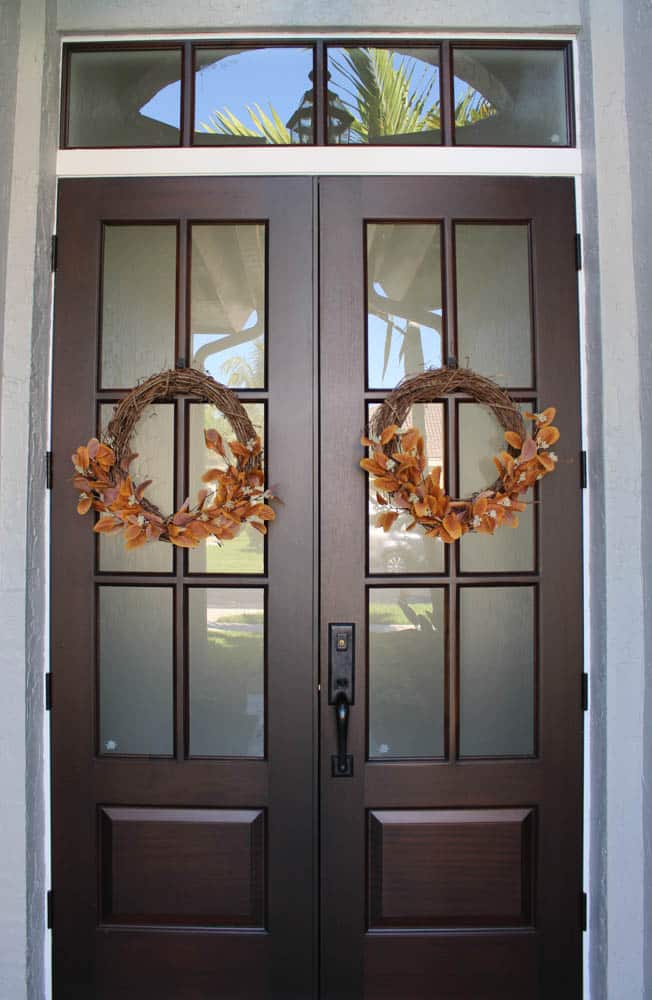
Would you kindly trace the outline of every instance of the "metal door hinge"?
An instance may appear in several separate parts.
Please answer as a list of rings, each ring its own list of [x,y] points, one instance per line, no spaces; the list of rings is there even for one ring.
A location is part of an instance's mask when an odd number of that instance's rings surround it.
[[[587,932],[588,922],[588,898],[586,893],[582,891],[581,898],[581,928],[583,932]]]
[[[52,451],[47,451],[45,456],[46,468],[46,489],[51,490],[52,488]]]
[[[49,672],[45,674],[45,707],[46,711],[50,711],[52,707],[52,674]]]
[[[575,258],[576,270],[581,270],[583,261],[582,260],[582,241],[581,234],[576,233],[575,238]]]
[[[588,711],[589,693],[589,680],[588,673],[584,672],[582,675],[582,707],[583,711]]]
[[[53,929],[53,894],[52,890],[47,891],[46,904],[46,917],[47,929]]]
[[[581,489],[586,489],[588,484],[588,478],[587,455],[586,451],[582,450],[580,453],[580,477]]]
[[[58,257],[58,239],[56,234],[53,234],[51,238],[51,270],[53,273],[57,271]]]

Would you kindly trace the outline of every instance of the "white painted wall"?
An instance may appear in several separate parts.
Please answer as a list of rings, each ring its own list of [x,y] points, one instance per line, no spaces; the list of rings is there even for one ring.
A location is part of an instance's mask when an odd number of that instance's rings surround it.
[[[652,942],[646,915],[652,902],[650,801],[652,688],[645,662],[652,637],[652,618],[647,614],[650,583],[648,508],[650,457],[643,432],[652,414],[650,337],[652,229],[650,222],[652,135],[647,62],[652,45],[651,0],[407,0],[399,6],[386,0],[335,0],[326,6],[313,0],[247,0],[235,5],[225,0],[198,0],[190,6],[171,0],[53,0],[0,0],[0,479],[0,928],[0,1000],[40,1000],[45,994],[46,973],[44,915],[46,810],[42,698],[46,612],[45,504],[42,475],[48,413],[49,329],[49,278],[47,258],[54,207],[58,45],[55,28],[68,32],[185,31],[209,30],[365,28],[420,30],[571,31],[579,27],[580,81],[586,302],[585,389],[591,494],[589,533],[591,677],[589,859],[591,996],[596,1000],[640,1000],[652,994]]]

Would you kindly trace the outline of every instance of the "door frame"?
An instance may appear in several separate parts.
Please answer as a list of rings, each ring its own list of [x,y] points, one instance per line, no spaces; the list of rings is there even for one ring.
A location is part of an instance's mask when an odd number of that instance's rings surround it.
[[[124,178],[128,177],[275,176],[371,176],[398,175],[502,177],[567,177],[575,181],[576,231],[581,239],[584,203],[583,168],[579,127],[579,66],[577,36],[571,33],[520,32],[515,34],[479,32],[421,32],[410,32],[410,38],[433,40],[444,38],[505,41],[570,41],[572,46],[577,147],[571,149],[537,148],[417,148],[410,151],[409,163],[401,148],[350,148],[306,147],[275,150],[273,163],[264,149],[84,149],[57,151],[56,180],[79,177]],[[583,621],[584,669],[590,673],[592,664],[589,638],[592,620],[590,598],[591,551],[590,546],[592,495],[588,481],[582,495]],[[588,415],[586,350],[586,283],[580,267],[577,277],[578,290],[581,422],[582,442],[587,439]],[[591,758],[588,746],[591,716],[586,712],[584,732],[583,779],[583,846],[585,885],[588,881],[591,812],[588,792],[591,781]],[[404,39],[403,32],[369,31],[310,32],[310,39]],[[248,32],[247,40],[288,41],[307,38],[305,33],[290,32]],[[175,38],[242,40],[242,32],[175,34]],[[52,807],[51,788],[46,789],[45,855],[49,860],[52,850],[50,823]],[[113,36],[98,33],[80,36],[73,33],[61,37],[61,43],[111,41]],[[146,41],[169,40],[168,35],[142,32],[119,36],[121,41]],[[585,993],[588,987],[588,928],[585,937],[583,971]],[[44,746],[50,746],[50,721],[46,714],[44,725]],[[51,541],[49,517],[44,545],[49,548]],[[47,996],[51,997],[52,983],[50,975]],[[48,759],[47,770],[51,775],[51,765]],[[48,594],[47,609],[52,605]],[[318,510],[313,516],[318,523]],[[318,379],[317,366],[313,378]]]

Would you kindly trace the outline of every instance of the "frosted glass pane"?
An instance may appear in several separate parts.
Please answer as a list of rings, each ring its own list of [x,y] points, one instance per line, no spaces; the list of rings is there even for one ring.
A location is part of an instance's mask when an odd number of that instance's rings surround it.
[[[189,625],[190,731],[190,755],[195,756],[237,756],[264,757],[264,589],[217,588],[199,589],[192,588],[188,592]]]
[[[267,145],[310,144],[314,142],[313,125],[314,94],[313,81],[313,48],[272,46],[245,49],[225,48],[197,49],[196,54],[194,131],[193,141],[194,145]]]
[[[420,372],[429,367],[440,367],[442,359],[441,228],[434,224],[372,224],[367,225],[367,302],[368,384],[370,388],[393,388],[403,376]]]
[[[384,47],[328,48],[328,144],[436,145],[441,144],[439,46],[420,47],[409,46],[397,48]]]
[[[82,147],[123,146],[179,146],[181,49],[148,51],[73,51],[70,56],[68,145]]]
[[[172,588],[120,587],[99,587],[100,742],[100,753],[170,756],[173,752],[173,653]]]
[[[175,226],[159,225],[106,225],[104,229],[101,344],[101,385],[106,388],[129,388],[155,372],[174,367],[176,312],[176,269],[177,231]]]
[[[372,588],[369,593],[369,758],[400,757],[442,757],[444,753],[445,629],[443,590],[431,588]]]
[[[528,503],[527,510],[520,514],[518,527],[501,526],[494,535],[469,534],[460,540],[461,568],[463,572],[506,572],[531,571],[535,569],[535,519],[532,492],[530,491],[521,498]],[[460,484],[462,496],[468,496],[489,486],[495,481],[497,474],[492,458],[506,448],[502,429],[491,412],[480,404],[460,404],[458,411]]]
[[[132,450],[138,454],[130,467],[133,483],[153,480],[146,492],[147,498],[159,508],[164,515],[172,513],[174,501],[174,406],[170,404],[152,404],[145,411],[137,425],[132,441]],[[153,542],[133,550],[125,551],[123,535],[100,535],[98,543],[99,555],[99,569],[103,572],[171,572],[173,568],[173,551],[171,543]],[[113,414],[113,404],[104,404],[101,408],[101,426],[105,430]]]
[[[534,750],[534,587],[478,588],[460,589],[460,756],[519,756],[532,755]]]
[[[244,525],[236,538],[226,541],[220,546],[215,538],[206,539],[198,548],[189,550],[188,555],[190,573],[251,574],[264,574],[264,536],[248,525]],[[189,494],[193,504],[199,490],[205,486],[200,480],[207,468],[224,467],[225,463],[220,457],[205,447],[204,429],[216,428],[227,442],[235,438],[227,419],[214,407],[207,404],[191,404],[189,408]],[[257,433],[264,442],[264,425],[265,409],[263,403],[246,403],[245,408]]]
[[[460,145],[556,146],[569,144],[565,72],[565,52],[561,49],[520,49],[463,48],[453,47],[455,119],[455,144]]]
[[[502,385],[517,387],[530,387],[533,383],[532,360],[532,330],[530,300],[529,233],[527,225],[483,225],[456,225],[455,231],[457,279],[458,341],[459,363],[494,379]]]
[[[225,225],[194,225],[192,229],[191,306],[192,367],[206,371],[217,380],[232,387],[259,388],[265,386],[265,226],[255,224]]]
[[[400,516],[388,532],[375,526],[375,517],[382,509],[376,501],[376,493],[369,480],[368,530],[369,534],[369,573],[377,574],[441,573],[445,567],[444,545],[439,539],[427,538],[419,527],[407,533],[405,527],[410,521],[410,517]],[[402,427],[418,426],[424,437],[425,450],[429,468],[437,466],[444,467],[444,410],[442,404],[416,404],[407,415]],[[371,406],[368,413],[373,414],[375,406]]]

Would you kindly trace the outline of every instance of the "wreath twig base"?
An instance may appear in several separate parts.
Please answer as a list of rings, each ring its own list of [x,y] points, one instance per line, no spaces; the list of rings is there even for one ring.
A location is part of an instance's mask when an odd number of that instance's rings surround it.
[[[116,406],[104,439],[92,438],[71,456],[75,471],[72,484],[80,493],[76,510],[82,515],[93,509],[100,514],[93,530],[100,534],[123,534],[126,549],[134,549],[153,541],[169,542],[179,547],[196,548],[203,539],[213,536],[220,544],[235,537],[246,522],[262,534],[266,534],[268,522],[276,517],[268,501],[276,499],[264,486],[261,442],[242,404],[234,392],[200,371],[186,369],[166,371],[152,376],[129,392]],[[130,442],[140,416],[151,403],[168,401],[178,394],[193,395],[218,407],[230,423],[236,439],[226,443],[215,428],[204,431],[206,448],[222,458],[224,466],[208,469],[201,479],[207,485],[200,490],[193,506],[188,497],[178,510],[166,516],[145,495],[151,480],[135,483],[128,468],[137,455],[131,451]]]
[[[520,498],[556,466],[557,456],[549,449],[559,438],[559,430],[552,424],[556,411],[550,407],[538,413],[526,413],[525,417],[533,422],[532,432],[528,432],[521,412],[508,393],[491,380],[466,369],[439,368],[404,379],[376,411],[369,427],[369,434],[362,436],[361,443],[372,450],[370,456],[361,460],[360,465],[372,478],[377,503],[384,508],[376,517],[375,524],[388,532],[400,516],[410,517],[406,530],[421,528],[426,535],[450,544],[469,532],[493,534],[499,525],[518,526],[518,515],[528,505]],[[401,426],[414,402],[431,402],[453,392],[465,393],[475,401],[489,406],[503,429],[508,449],[493,458],[499,477],[490,486],[466,498],[452,498],[440,487],[441,467],[427,469],[423,437],[417,428],[402,430]]]

